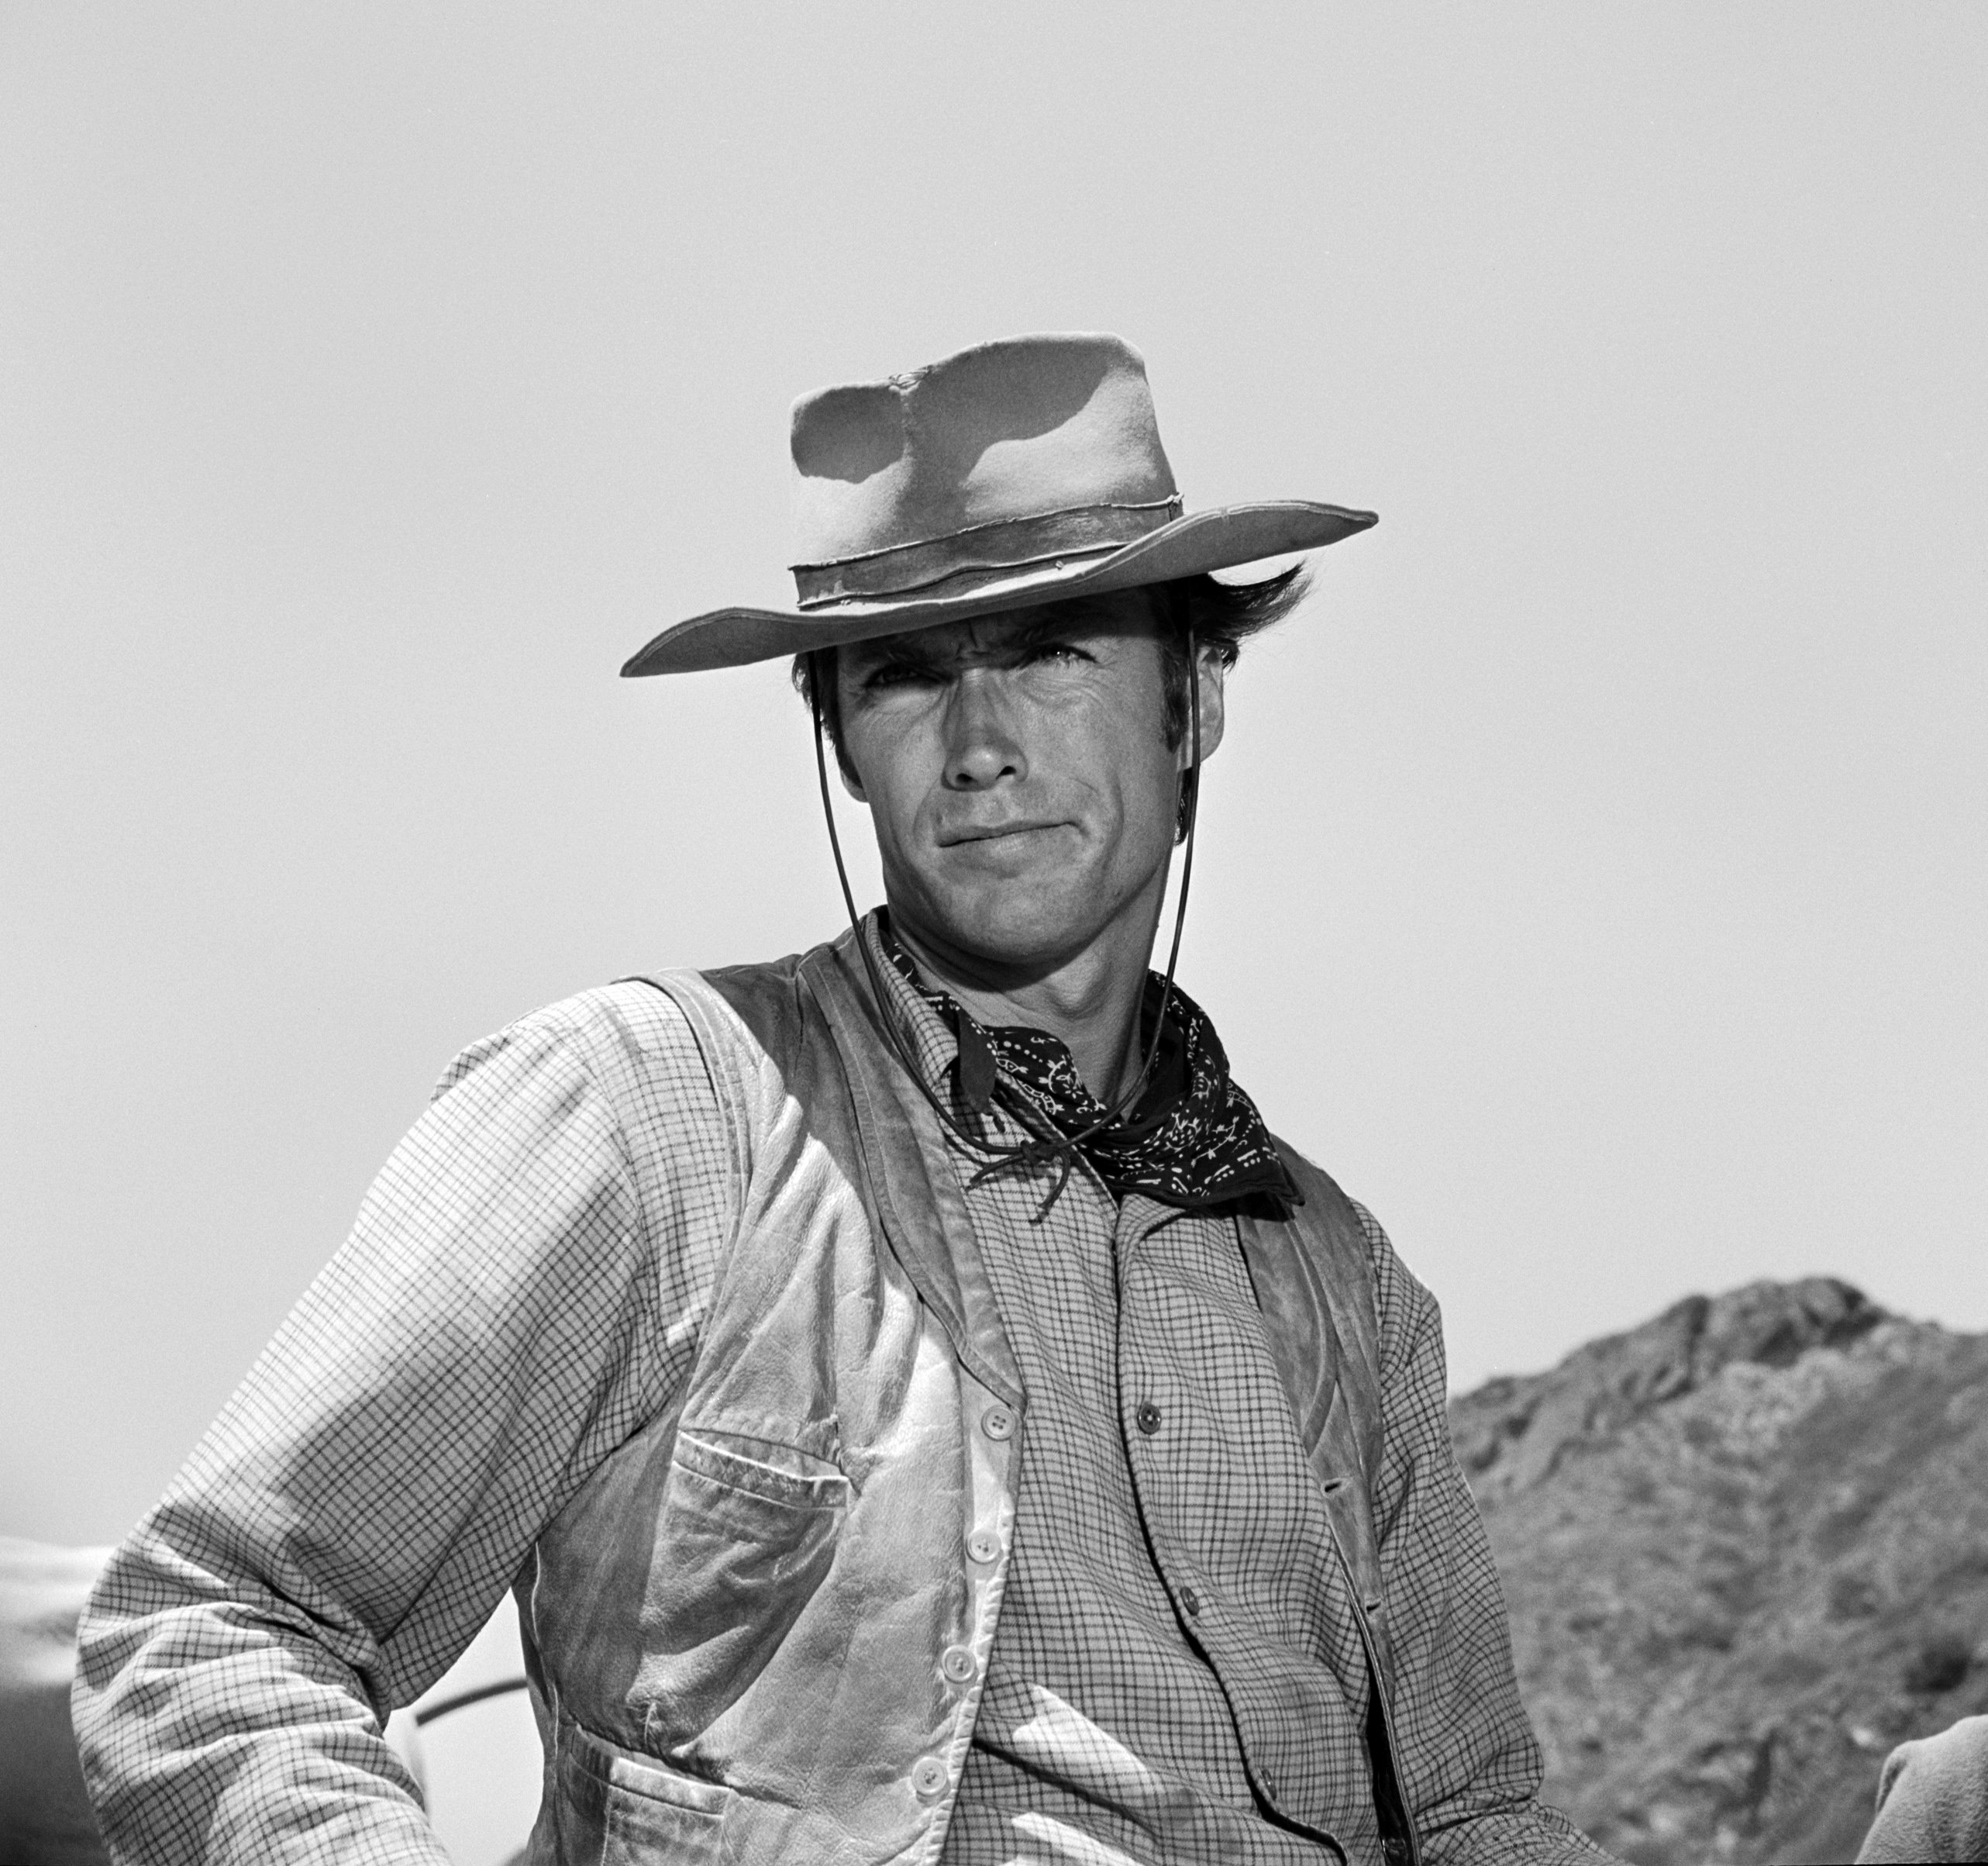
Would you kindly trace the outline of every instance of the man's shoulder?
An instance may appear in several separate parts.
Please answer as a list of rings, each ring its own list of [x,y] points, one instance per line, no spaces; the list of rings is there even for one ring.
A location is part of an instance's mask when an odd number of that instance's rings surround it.
[[[1367,1205],[1345,1192],[1329,1174],[1280,1135],[1271,1137],[1306,1202],[1301,1210],[1335,1216],[1339,1222],[1335,1227],[1351,1243],[1356,1241],[1366,1253],[1383,1331],[1402,1317],[1417,1326],[1425,1317],[1440,1315],[1434,1297],[1398,1254],[1385,1229]]]
[[[1314,1223],[1331,1223],[1360,1239],[1370,1250],[1387,1243],[1385,1235],[1366,1207],[1346,1193],[1333,1177],[1283,1137],[1273,1132],[1270,1137],[1301,1195],[1300,1212],[1308,1214]]]
[[[583,1066],[648,1058],[663,1060],[697,1054],[693,1034],[679,999],[663,981],[694,978],[694,973],[660,973],[651,977],[631,978],[583,989],[530,1011],[467,1047],[454,1060],[437,1086],[439,1094],[501,1057],[517,1061],[560,1054]]]
[[[539,1005],[467,1047],[452,1066],[451,1076],[505,1050],[529,1047],[667,1057],[683,1054],[686,1040],[695,1037],[698,1006],[793,992],[800,967],[825,947],[771,961],[708,967],[673,966],[644,969]]]
[[[801,970],[830,949],[819,947],[775,960],[713,967],[660,967],[581,990],[535,1009],[467,1047],[455,1057],[435,1086],[436,1099],[494,1065],[523,1074],[568,1072],[589,1080],[615,1102],[649,1097],[674,1081],[684,1087],[750,1078],[787,1059],[801,1031]]]

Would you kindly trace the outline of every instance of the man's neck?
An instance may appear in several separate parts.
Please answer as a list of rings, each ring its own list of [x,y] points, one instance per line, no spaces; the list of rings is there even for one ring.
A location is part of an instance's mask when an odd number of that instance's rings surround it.
[[[991,1026],[1021,1025],[1046,1031],[1065,1043],[1082,1082],[1101,1101],[1109,1104],[1128,1085],[1142,1060],[1138,1047],[1139,1013],[1157,922],[1157,901],[1152,913],[1132,925],[1115,926],[1070,959],[1039,970],[1009,969],[964,950],[893,913],[893,934],[917,963],[928,983],[951,995],[977,1022]]]

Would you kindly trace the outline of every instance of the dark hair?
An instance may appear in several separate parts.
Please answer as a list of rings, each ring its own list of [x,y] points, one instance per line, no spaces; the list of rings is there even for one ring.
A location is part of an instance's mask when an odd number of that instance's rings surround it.
[[[1285,617],[1302,601],[1309,588],[1306,566],[1296,564],[1273,576],[1250,582],[1225,583],[1206,573],[1145,587],[1159,624],[1167,743],[1177,747],[1188,731],[1189,666],[1186,646],[1190,626],[1197,652],[1214,654],[1225,669],[1235,664],[1244,641]],[[846,775],[855,778],[842,747],[835,647],[808,651],[794,657],[791,678],[797,691],[811,709],[817,702],[838,763]]]

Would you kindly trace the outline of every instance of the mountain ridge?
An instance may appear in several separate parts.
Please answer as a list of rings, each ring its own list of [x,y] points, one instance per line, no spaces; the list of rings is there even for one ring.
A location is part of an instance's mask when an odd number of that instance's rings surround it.
[[[1840,1278],[1816,1277],[1687,1298],[1638,1327],[1587,1343],[1542,1374],[1496,1378],[1451,1402],[1452,1435],[1486,1522],[1508,1599],[1519,1679],[1548,1760],[1547,1795],[1607,1847],[1642,1866],[1849,1859],[1869,1822],[1882,1757],[1894,1745],[1988,1706],[1988,1340],[1890,1314]]]

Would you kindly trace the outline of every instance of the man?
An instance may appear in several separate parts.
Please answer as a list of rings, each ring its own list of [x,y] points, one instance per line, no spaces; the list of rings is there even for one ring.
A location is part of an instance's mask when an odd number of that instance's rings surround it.
[[[379,1725],[432,1680],[513,1587],[547,1757],[533,1861],[1573,1861],[1602,1857],[1536,1797],[1538,1755],[1517,1698],[1494,1571],[1447,1439],[1437,1311],[1369,1216],[1265,1129],[1200,1010],[1149,967],[1177,836],[1190,836],[1199,764],[1223,739],[1225,674],[1242,638],[1295,601],[1292,578],[1229,588],[1208,572],[1342,539],[1373,516],[1295,501],[1183,516],[1138,356],[1114,338],[1062,336],[994,343],[891,381],[825,391],[794,410],[801,553],[795,613],[729,609],[666,630],[624,672],[680,672],[789,654],[850,792],[871,809],[888,907],[798,960],[623,983],[556,1005],[466,1053],[376,1185],[350,1243],[305,1299],[172,1490],[112,1562],[83,1633],[78,1720],[102,1829],[122,1858],[431,1861],[439,1856]]]

